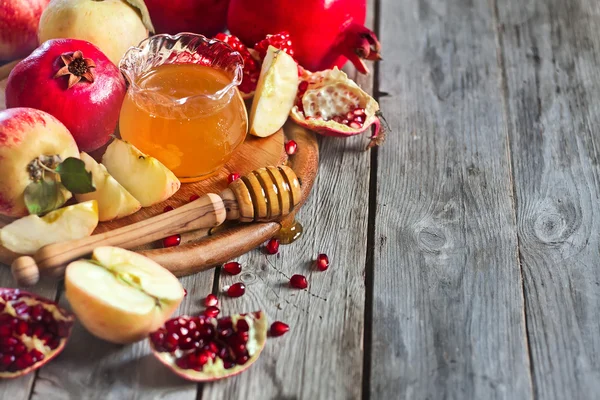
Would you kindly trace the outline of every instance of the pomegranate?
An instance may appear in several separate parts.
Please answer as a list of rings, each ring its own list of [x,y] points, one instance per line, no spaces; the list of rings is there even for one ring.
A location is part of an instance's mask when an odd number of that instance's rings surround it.
[[[109,140],[115,129],[126,90],[125,81],[119,70],[97,47],[86,41],[71,39],[57,39],[47,41],[14,67],[9,76],[6,89],[6,104],[8,108],[19,107],[30,107],[45,111],[60,120],[72,134],[80,150],[87,152],[95,150],[104,145]]]
[[[74,319],[73,315],[61,308],[54,302],[31,293],[15,289],[0,288],[0,378],[14,378],[28,373],[40,367],[58,355],[62,350],[70,334]]]
[[[286,324],[280,321],[275,321],[271,326],[269,331],[269,335],[273,337],[278,337],[283,335],[289,331],[289,325]]]
[[[167,321],[164,326],[150,335],[150,345],[154,355],[164,364],[171,369],[178,375],[186,379],[199,382],[216,380],[228,377],[242,372],[257,360],[266,342],[267,330],[267,316],[259,311],[248,314],[242,314],[216,319],[202,315],[197,317],[183,316]]]
[[[259,41],[267,35],[275,32],[288,31],[294,43],[296,60],[304,67],[312,71],[319,71],[336,66],[340,67],[349,59],[362,74],[368,72],[362,59],[380,60],[380,45],[375,34],[364,26],[366,15],[366,0],[307,0],[300,3],[294,0],[231,0],[228,13],[227,24],[232,34],[238,36],[242,42],[249,46]]]
[[[314,73],[304,71],[299,87],[296,103],[290,113],[291,118],[300,125],[326,136],[348,137],[362,133],[371,127],[372,131],[371,141],[368,148],[381,144],[384,139],[384,133],[381,127],[379,103],[363,90],[343,72],[337,68]]]
[[[225,29],[227,15],[227,11],[229,0],[173,0],[166,2],[163,0],[145,0],[152,22],[157,33],[168,33],[173,35],[182,32],[187,32],[198,33],[210,37]]]

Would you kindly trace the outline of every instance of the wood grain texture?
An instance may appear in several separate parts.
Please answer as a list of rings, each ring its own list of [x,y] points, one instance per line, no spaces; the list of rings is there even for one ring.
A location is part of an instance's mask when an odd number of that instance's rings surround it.
[[[374,259],[375,266],[370,397],[374,399],[396,398],[419,399],[531,399],[532,395],[525,330],[521,275],[519,269],[508,148],[497,64],[495,35],[492,10],[487,0],[383,0],[381,4],[381,39],[385,46],[386,62],[380,64],[379,91],[388,95],[380,100],[393,132],[378,154],[377,202]]]
[[[268,340],[266,347],[258,361],[243,374],[231,379],[204,385],[201,398],[205,400],[230,399],[360,399],[363,374],[364,269],[366,253],[370,152],[363,152],[368,140],[366,136],[350,139],[320,138],[320,151],[327,156],[320,158],[319,173],[307,202],[296,217],[304,225],[304,236],[289,246],[281,246],[279,256],[266,256],[260,249],[237,259],[244,264],[242,273],[237,276],[220,275],[220,289],[241,280],[246,284],[246,295],[235,300],[219,295],[224,314],[263,309],[271,321],[280,320],[289,324],[291,329],[285,336]],[[311,293],[328,299],[324,301],[289,286],[289,277],[296,273],[306,275]],[[330,255],[331,267],[325,272],[318,272],[313,264],[316,257],[321,252]],[[372,91],[372,76],[360,76],[349,70],[350,74],[368,91]],[[372,12],[374,2],[370,1],[369,22],[373,22]],[[299,156],[303,149],[299,146]]]
[[[505,85],[513,165],[518,227],[526,301],[526,311],[535,395],[541,399],[596,399],[600,390],[600,237],[600,170],[599,166],[600,124],[600,33],[600,4],[595,0],[574,0],[516,1],[496,1],[499,34],[505,73]]]

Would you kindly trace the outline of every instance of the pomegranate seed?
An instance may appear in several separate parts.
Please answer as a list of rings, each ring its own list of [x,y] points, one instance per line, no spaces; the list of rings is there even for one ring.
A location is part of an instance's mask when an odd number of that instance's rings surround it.
[[[235,172],[229,174],[227,179],[229,184],[240,178],[240,174]]]
[[[2,325],[4,326],[0,326],[0,337],[7,337],[12,335],[12,329],[11,327],[7,325]]]
[[[249,359],[250,358],[246,355],[243,355],[236,358],[236,364],[240,365],[244,365]]]
[[[235,365],[236,364],[231,361],[224,361],[224,367],[225,369],[229,369],[235,366]]]
[[[164,330],[159,330],[152,333],[151,332],[150,338],[152,342],[155,346],[162,346],[163,343],[165,338],[165,334]]]
[[[245,294],[245,286],[243,283],[239,282],[230,286],[227,290],[227,292],[228,296],[233,297],[239,297]]]
[[[187,291],[188,290],[184,288],[183,291],[184,289],[184,297],[186,297],[188,293]]]
[[[19,356],[26,352],[27,349],[25,345],[23,344],[17,344],[14,348],[13,353],[15,356]]]
[[[290,278],[290,285],[295,288],[300,289],[305,289],[308,287],[308,283],[306,277],[302,275],[296,274]]]
[[[211,318],[215,318],[220,313],[220,309],[218,307],[214,306],[208,306],[204,312],[204,315]]]
[[[359,123],[353,121],[353,122],[350,123],[349,126],[354,129],[358,129],[362,127],[361,126]]]
[[[27,353],[25,354],[24,354],[15,361],[15,364],[18,369],[24,369],[29,367],[33,365],[34,361],[32,355],[28,353]]]
[[[273,337],[278,337],[283,335],[288,332],[290,328],[289,327],[288,325],[280,321],[274,321],[270,328],[270,335]]]
[[[209,337],[213,335],[214,331],[214,329],[212,325],[208,324],[204,325],[202,325],[198,330],[202,338],[203,337]]]
[[[316,263],[317,267],[320,271],[324,271],[328,269],[329,267],[329,260],[327,255],[322,253],[317,256],[317,258]]]
[[[38,350],[36,348],[29,353],[33,359],[34,362],[40,361],[44,359],[45,355]]]
[[[286,152],[288,155],[292,155],[296,153],[297,149],[297,144],[294,140],[290,140],[285,144],[285,148]]]
[[[43,310],[44,312],[42,305],[40,304],[38,304],[31,308],[30,314],[30,318],[35,321],[40,321],[42,320]]]
[[[218,305],[218,300],[217,296],[213,294],[208,294],[204,301],[204,305],[207,307],[216,306]]]
[[[236,275],[240,273],[242,269],[241,264],[237,262],[229,262],[225,264],[224,263],[223,268],[228,274],[232,275]]]
[[[278,253],[279,247],[279,242],[277,239],[273,238],[268,241],[268,242],[265,249],[267,253],[273,255]]]
[[[13,337],[6,337],[0,339],[0,346],[2,346],[4,348],[11,347],[16,345],[19,343],[18,339],[17,339]]]
[[[248,322],[244,319],[239,319],[236,324],[236,331],[239,332],[248,332],[250,328]]]
[[[15,356],[11,354],[6,354],[1,357],[0,362],[3,366],[7,367],[11,365],[15,360]]]
[[[206,364],[210,358],[211,358],[209,353],[204,352],[200,354],[199,355],[197,358],[198,362],[197,360],[199,366],[202,366]]]
[[[169,205],[167,206],[165,206],[163,210],[163,214],[164,213],[174,210],[174,207]]]
[[[196,194],[194,194],[190,196],[189,201],[192,202],[200,198],[200,196]]]
[[[184,357],[182,357],[177,359],[176,359],[175,363],[179,368],[184,369],[188,369],[189,367],[188,358]]]
[[[165,248],[177,246],[181,243],[181,235],[177,234],[176,234],[163,239],[163,247]]]

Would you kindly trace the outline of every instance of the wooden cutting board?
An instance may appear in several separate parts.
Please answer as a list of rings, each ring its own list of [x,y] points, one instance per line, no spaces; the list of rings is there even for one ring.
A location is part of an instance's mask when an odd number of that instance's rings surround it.
[[[249,135],[232,158],[219,173],[204,181],[186,184],[182,184],[181,188],[173,197],[162,203],[145,208],[130,216],[118,220],[100,223],[94,233],[106,232],[162,213],[167,205],[177,207],[187,203],[192,195],[202,195],[208,193],[220,193],[227,185],[227,177],[232,171],[243,175],[255,169],[271,165],[287,164],[295,171],[302,183],[302,199],[295,212],[303,205],[310,192],[318,170],[318,146],[315,134],[289,121],[284,128],[268,138],[257,138]],[[153,243],[137,249],[137,251],[155,260],[178,276],[184,276],[208,269],[237,257],[259,246],[278,232],[282,223],[291,223],[294,217],[293,213],[280,222],[244,223],[227,222],[222,226],[208,230],[201,230],[183,234],[180,247],[162,248],[161,243]],[[0,110],[5,109],[5,95],[6,79],[15,63],[0,66]],[[18,255],[0,246],[0,263],[10,264]],[[298,145],[298,153],[288,157],[283,146],[287,140],[295,140]],[[92,154],[96,159],[100,158],[106,146]],[[0,228],[11,221],[6,218],[0,218]]]

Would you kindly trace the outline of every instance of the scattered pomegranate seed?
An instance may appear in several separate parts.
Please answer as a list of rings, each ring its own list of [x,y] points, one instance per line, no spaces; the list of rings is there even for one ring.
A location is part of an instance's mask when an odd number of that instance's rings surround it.
[[[196,200],[200,198],[200,196],[196,194],[194,194],[190,196],[189,201],[191,202]]]
[[[220,312],[220,310],[218,307],[214,306],[210,306],[206,308],[204,312],[204,315],[211,318],[215,318]]]
[[[186,297],[188,293],[187,291],[188,290],[184,288],[183,291],[184,289],[184,297]]]
[[[267,253],[273,255],[278,253],[279,247],[279,242],[277,239],[273,238],[269,240],[265,248]]]
[[[223,268],[228,274],[233,275],[237,275],[241,272],[242,268],[240,263],[236,262],[229,262],[225,264],[224,263]]]
[[[165,248],[177,246],[181,243],[181,235],[177,234],[176,234],[163,239],[163,247]]]
[[[245,294],[245,286],[243,283],[239,282],[230,286],[227,290],[227,292],[228,296],[233,297],[239,297]]]
[[[280,321],[274,321],[270,328],[270,336],[274,337],[278,337],[283,335],[289,331],[289,325],[286,324]]]
[[[297,144],[294,140],[290,140],[285,144],[285,148],[286,152],[288,155],[292,155],[296,153],[297,149]]]
[[[227,179],[229,184],[240,178],[240,174],[235,172],[229,174]]]
[[[164,213],[174,210],[174,207],[169,205],[167,206],[163,209],[163,211]]]
[[[217,296],[211,293],[207,295],[204,301],[205,306],[209,307],[218,305],[218,300]]]
[[[296,274],[290,278],[290,285],[295,288],[300,289],[305,289],[308,287],[308,283],[306,277],[302,275]]]
[[[328,269],[329,267],[329,260],[327,255],[322,253],[317,256],[317,258],[316,263],[317,267],[320,271],[324,271]]]

